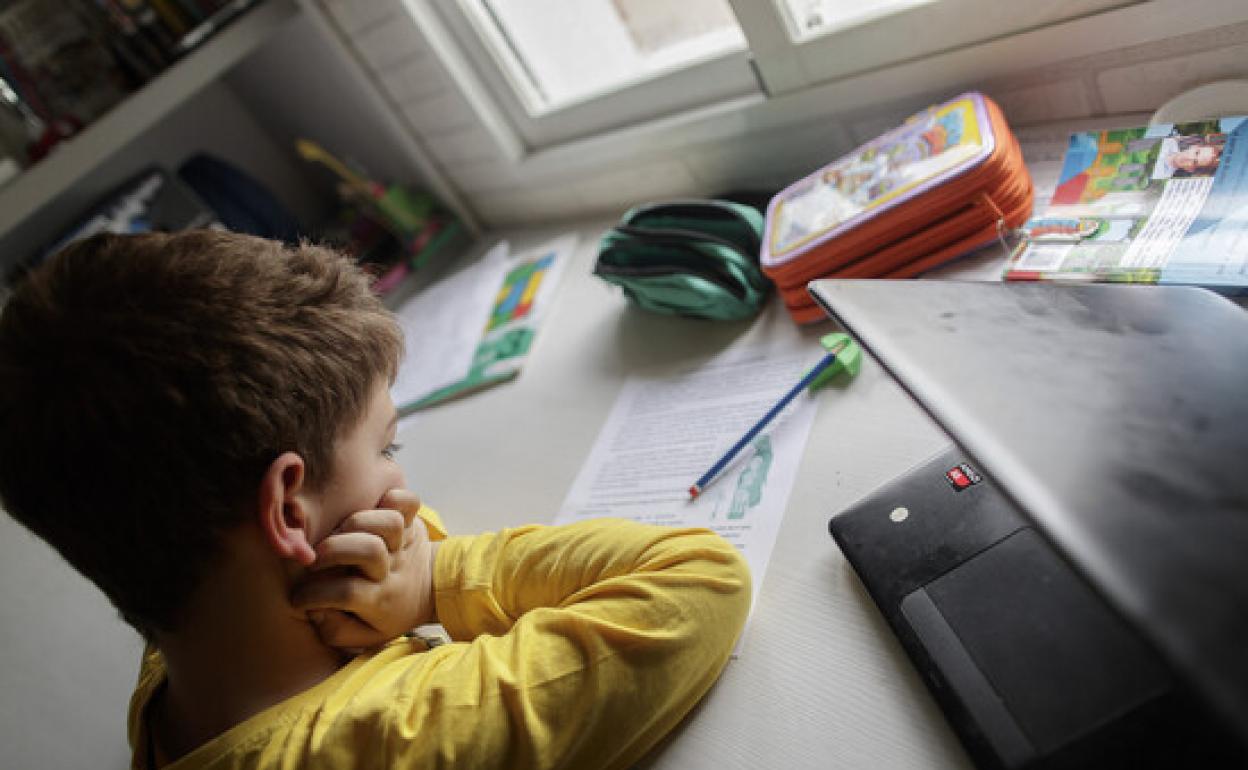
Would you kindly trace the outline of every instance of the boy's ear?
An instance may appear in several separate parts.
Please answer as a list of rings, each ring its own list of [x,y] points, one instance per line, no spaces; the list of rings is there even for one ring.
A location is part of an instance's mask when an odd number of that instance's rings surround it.
[[[304,494],[305,466],[303,458],[295,452],[285,452],[275,459],[264,474],[259,488],[258,511],[259,523],[268,543],[275,553],[282,558],[294,560],[303,566],[310,566],[316,558],[312,545],[310,533],[311,519]]]

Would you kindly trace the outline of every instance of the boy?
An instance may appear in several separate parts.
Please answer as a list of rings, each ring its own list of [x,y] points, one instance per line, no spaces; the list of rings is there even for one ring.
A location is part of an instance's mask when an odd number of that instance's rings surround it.
[[[437,517],[407,491],[394,459],[396,415],[388,394],[402,348],[398,329],[351,262],[328,250],[308,245],[291,248],[248,236],[202,231],[174,235],[98,236],[68,247],[20,284],[0,318],[0,496],[7,509],[95,582],[149,643],[129,715],[134,767],[628,767],[660,740],[708,689],[725,663],[748,607],[749,575],[736,551],[711,533],[606,521],[444,539]],[[431,649],[401,633],[431,620],[441,623],[454,641]]]

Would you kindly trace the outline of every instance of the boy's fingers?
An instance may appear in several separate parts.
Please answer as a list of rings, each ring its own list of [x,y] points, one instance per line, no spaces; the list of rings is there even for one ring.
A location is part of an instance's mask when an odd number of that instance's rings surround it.
[[[368,606],[370,600],[377,588],[375,583],[356,576],[336,574],[313,574],[296,586],[291,597],[291,605],[297,609],[305,611],[324,610],[335,610],[353,612]]]
[[[406,525],[411,525],[421,505],[419,497],[412,491],[400,488],[394,488],[385,493],[379,503],[381,507],[390,508],[398,511],[403,515]]]
[[[316,560],[312,566],[314,572],[338,566],[348,566],[356,568],[371,580],[380,582],[389,574],[390,553],[385,541],[375,535],[362,532],[349,532],[329,536],[315,547]]]
[[[374,646],[388,640],[379,638],[381,634],[351,614],[331,611],[325,613],[322,619],[314,622],[318,635],[324,643],[336,648],[365,648]]]
[[[372,534],[382,538],[390,552],[396,552],[402,547],[405,528],[407,524],[405,515],[396,510],[388,509],[371,509],[356,512],[342,521],[338,528],[338,533],[361,532]]]

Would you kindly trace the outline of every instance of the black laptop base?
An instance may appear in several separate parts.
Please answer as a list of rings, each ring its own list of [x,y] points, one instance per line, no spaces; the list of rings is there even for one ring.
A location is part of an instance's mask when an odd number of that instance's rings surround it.
[[[1104,603],[976,467],[957,448],[950,448],[830,519],[829,530],[887,620],[975,762],[982,768],[1238,767],[1244,764],[1202,709],[1181,693],[1163,661]]]

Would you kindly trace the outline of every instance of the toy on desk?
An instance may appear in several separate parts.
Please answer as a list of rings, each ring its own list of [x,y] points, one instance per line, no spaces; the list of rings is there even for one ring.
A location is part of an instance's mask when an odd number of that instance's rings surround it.
[[[768,425],[790,402],[806,389],[813,391],[827,384],[840,375],[850,379],[856,376],[861,366],[861,349],[847,334],[837,332],[823,337],[820,342],[827,352],[825,356],[809,370],[795,386],[789,391],[689,488],[689,501],[695,500],[738,453],[752,442],[759,432]]]
[[[434,207],[434,199],[427,194],[413,192],[398,184],[383,185],[360,175],[316,143],[305,139],[298,139],[295,147],[303,159],[311,162],[319,162],[333,172],[340,180],[340,192],[345,193],[344,197],[354,198],[371,206],[379,216],[380,220],[391,227],[397,235],[406,239],[412,237],[427,221]]]
[[[431,195],[396,184],[382,184],[356,171],[315,142],[300,138],[296,143],[296,151],[307,161],[320,164],[333,173],[338,182],[338,191],[344,202],[344,209],[340,214],[343,246],[377,274],[373,288],[380,295],[396,287],[408,273],[420,268],[459,233],[458,220],[442,210]]]

